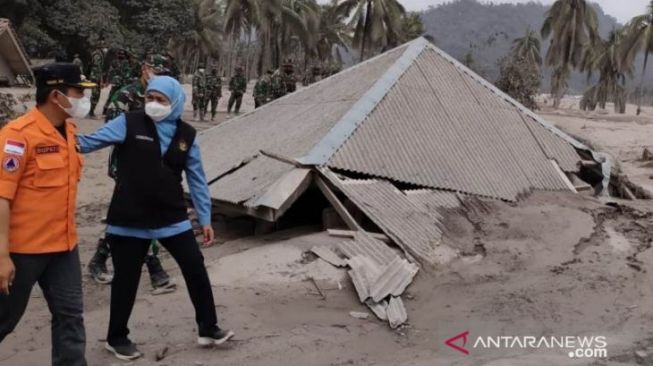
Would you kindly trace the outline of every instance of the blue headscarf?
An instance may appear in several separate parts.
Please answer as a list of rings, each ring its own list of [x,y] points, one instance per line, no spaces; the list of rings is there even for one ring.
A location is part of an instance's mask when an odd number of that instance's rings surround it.
[[[170,121],[176,122],[181,116],[183,112],[186,99],[183,89],[179,82],[174,78],[167,76],[156,76],[150,80],[146,90],[146,92],[153,91],[159,92],[167,97],[171,104],[172,108],[172,113],[161,122]]]

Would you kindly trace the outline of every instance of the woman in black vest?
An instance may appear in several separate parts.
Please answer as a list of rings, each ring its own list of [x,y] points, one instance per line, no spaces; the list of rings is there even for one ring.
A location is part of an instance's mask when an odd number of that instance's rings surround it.
[[[165,76],[153,78],[147,88],[145,110],[121,115],[90,135],[77,137],[80,151],[86,153],[112,145],[116,145],[117,167],[117,179],[107,219],[107,233],[114,265],[114,278],[112,283],[110,317],[106,348],[121,360],[134,360],[142,355],[128,338],[129,330],[127,326],[134,304],[143,265],[151,240],[158,240],[168,251],[180,267],[195,309],[199,332],[198,343],[204,346],[223,343],[233,336],[233,332],[218,328],[212,289],[201,252],[196,242],[188,216],[182,185],[182,172],[185,172],[194,206],[204,230],[205,245],[212,245],[214,233],[211,227],[211,203],[208,187],[202,166],[195,129],[180,119],[184,109],[185,97],[182,87],[175,79]]]

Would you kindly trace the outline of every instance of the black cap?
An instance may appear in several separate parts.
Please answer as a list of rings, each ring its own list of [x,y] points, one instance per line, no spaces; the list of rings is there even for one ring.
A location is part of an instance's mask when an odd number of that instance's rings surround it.
[[[37,87],[50,87],[62,85],[79,88],[92,88],[97,87],[95,83],[85,80],[78,65],[70,63],[50,63],[33,69]]]

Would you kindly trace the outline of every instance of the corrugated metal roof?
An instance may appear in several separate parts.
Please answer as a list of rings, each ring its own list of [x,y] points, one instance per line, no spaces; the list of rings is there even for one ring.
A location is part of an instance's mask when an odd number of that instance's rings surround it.
[[[533,189],[566,190],[567,186],[553,166],[517,109],[496,96],[489,90],[471,81],[452,64],[429,48],[420,54],[383,100],[328,162],[331,167],[428,187],[444,189],[509,200],[514,200]]]
[[[392,297],[389,302],[388,306],[386,310],[387,315],[390,326],[394,329],[405,323],[407,321],[408,317],[404,304],[400,297]]]
[[[346,257],[351,258],[358,256],[367,257],[373,260],[380,265],[386,265],[399,256],[386,244],[376,239],[368,233],[362,231],[354,233],[354,240],[349,240],[339,243],[337,247],[339,251],[343,253]]]
[[[216,182],[212,183],[209,187],[212,198],[226,202],[237,204],[244,204],[248,202],[253,202],[264,195],[273,184],[295,168],[294,166],[268,157],[263,155],[259,155],[250,162],[232,173],[225,176]]]
[[[374,283],[381,273],[381,267],[374,261],[368,257],[362,256],[356,256],[347,260],[347,264],[352,268],[348,272],[351,278],[355,288],[359,296],[359,300],[364,303],[370,296],[370,290],[373,283]]]
[[[394,63],[408,46],[404,46],[372,59],[266,105],[252,112],[226,122],[201,133],[199,139],[207,177],[210,181],[223,174],[243,160],[256,155],[262,150],[296,159],[302,157],[312,149],[371,87]]]
[[[347,265],[346,261],[341,258],[330,248],[326,246],[315,246],[310,250],[315,254],[327,262],[337,267],[344,267]]]
[[[373,301],[378,302],[390,295],[399,297],[412,282],[419,269],[416,265],[408,262],[408,261],[397,256],[392,262],[388,263],[382,271],[380,275],[372,285],[370,289],[370,295]]]
[[[441,244],[442,233],[437,222],[428,214],[412,203],[404,194],[387,181],[371,180],[340,180],[332,174],[324,175],[335,185],[360,209],[396,243],[407,253],[421,261],[431,264],[447,262],[456,255],[453,250]]]

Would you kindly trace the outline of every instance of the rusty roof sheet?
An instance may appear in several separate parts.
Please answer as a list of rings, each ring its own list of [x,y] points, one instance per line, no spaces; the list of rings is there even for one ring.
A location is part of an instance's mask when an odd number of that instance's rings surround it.
[[[568,190],[567,184],[553,166],[517,108],[494,95],[490,90],[476,83],[433,49],[428,48],[417,57],[383,100],[328,162],[331,167],[422,186],[462,192],[512,201],[534,189],[555,190]]]

